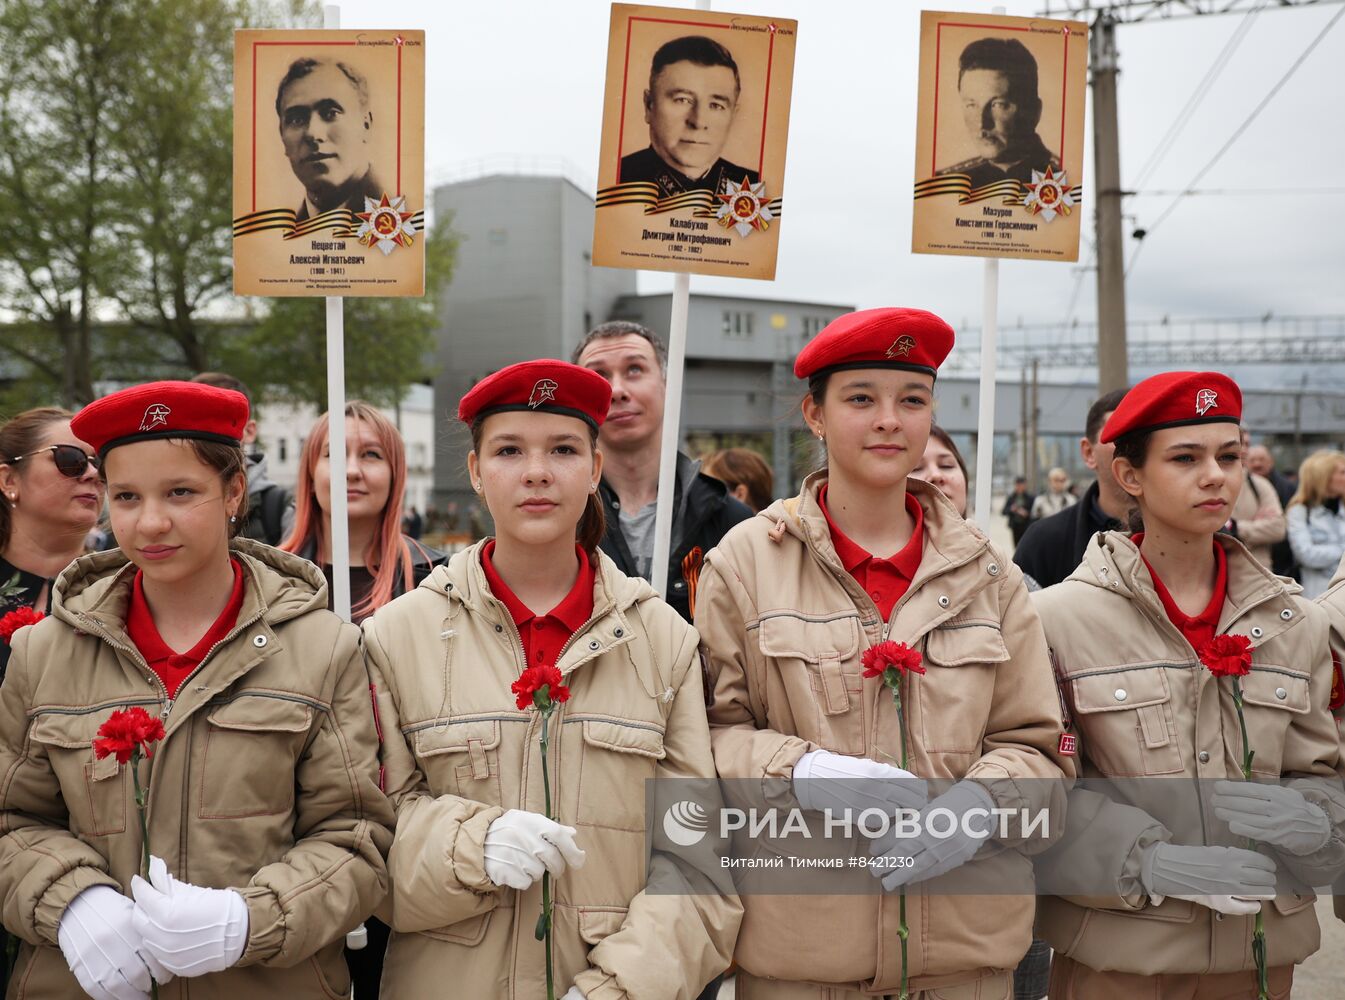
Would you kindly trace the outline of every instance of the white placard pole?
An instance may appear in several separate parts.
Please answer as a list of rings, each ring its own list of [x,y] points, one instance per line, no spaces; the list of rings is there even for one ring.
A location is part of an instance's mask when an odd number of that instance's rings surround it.
[[[984,258],[983,263],[983,314],[980,349],[981,364],[976,455],[975,520],[988,534],[991,526],[991,489],[992,485],[997,356],[997,311],[999,262],[997,258]]]
[[[652,587],[661,595],[666,594],[671,546],[671,534],[675,487],[677,446],[679,442],[689,305],[690,274],[676,273],[674,277],[669,333],[665,404],[660,449],[660,464],[654,534],[655,543],[651,568]]]
[[[351,621],[350,566],[346,472],[346,449],[344,363],[344,317],[342,296],[330,296],[325,299],[326,315],[327,410],[329,423],[328,435],[331,537],[329,541],[332,570],[332,609],[346,621]],[[324,5],[324,29],[340,29],[340,6]]]
[[[999,263],[998,258],[983,258],[983,314],[980,349],[981,363],[976,451],[976,471],[974,517],[978,525],[988,534],[991,529],[991,492],[992,488],[997,354],[997,314]],[[1004,6],[995,6],[991,13],[1002,16],[1006,11]]]
[[[667,598],[668,575],[675,490],[677,446],[680,438],[680,424],[689,306],[689,273],[675,273],[669,331],[665,402],[660,449],[660,461],[651,574],[651,584],[656,592]],[[711,10],[711,0],[696,0],[695,10]]]

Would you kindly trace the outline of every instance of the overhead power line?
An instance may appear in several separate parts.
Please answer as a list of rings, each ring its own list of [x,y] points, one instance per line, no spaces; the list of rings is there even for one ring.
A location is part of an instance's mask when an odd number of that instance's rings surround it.
[[[1147,227],[1147,236],[1151,236],[1166,220],[1186,196],[1194,191],[1195,187],[1245,132],[1297,71],[1345,14],[1345,7],[1340,7],[1319,33],[1311,40],[1303,51],[1214,155],[1196,173],[1191,180],[1151,225]],[[1127,272],[1133,267],[1138,248],[1127,268]]]

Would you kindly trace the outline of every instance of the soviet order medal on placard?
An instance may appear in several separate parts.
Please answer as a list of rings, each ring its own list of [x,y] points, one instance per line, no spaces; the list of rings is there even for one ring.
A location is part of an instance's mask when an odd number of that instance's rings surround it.
[[[924,11],[921,16],[920,55],[912,248],[913,252],[1066,261],[1077,261],[1082,218],[1085,87],[1087,79],[1087,25],[1082,22]]]
[[[424,98],[425,56],[424,31],[245,31],[235,35],[234,180],[233,190],[235,293],[245,295],[284,296],[387,296],[424,294]]]
[[[768,279],[774,278],[782,220],[785,156],[797,23],[793,20],[694,10],[614,4],[612,8],[592,262],[596,265]]]

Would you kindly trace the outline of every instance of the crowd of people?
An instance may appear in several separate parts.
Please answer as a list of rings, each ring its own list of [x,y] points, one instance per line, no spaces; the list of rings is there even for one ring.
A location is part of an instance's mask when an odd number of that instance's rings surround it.
[[[522,361],[482,378],[455,406],[471,441],[463,467],[493,530],[447,556],[422,542],[450,513],[407,511],[403,441],[379,410],[354,400],[344,410],[352,623],[334,615],[328,415],[307,434],[293,493],[269,481],[246,388],[220,373],[124,388],[71,413],[38,408],[0,423],[0,900],[10,998],[418,997],[711,1000],[732,968],[738,1000],[1056,1000],[1288,998],[1295,968],[1319,947],[1313,889],[1345,878],[1345,798],[1335,712],[1345,705],[1345,454],[1319,451],[1288,482],[1243,431],[1240,387],[1219,372],[1168,372],[1097,400],[1086,416],[1080,456],[1097,478],[1077,496],[1059,468],[1035,498],[1022,480],[1004,503],[1016,549],[1004,552],[967,516],[968,468],[951,436],[933,422],[937,374],[955,339],[944,320],[915,308],[847,313],[815,336],[795,359],[803,418],[826,460],[782,499],[764,460],[749,449],[677,458],[666,587],[652,587],[666,355],[661,338],[637,323],[601,324],[565,359]],[[645,808],[656,786],[713,788],[721,805],[757,798],[833,838],[852,870],[814,890],[751,891],[725,874],[741,842],[700,853],[700,839]],[[877,811],[904,823],[834,834],[835,818]],[[1175,777],[1200,793],[1177,802],[1152,790]],[[1299,579],[1272,571],[1282,541]]]

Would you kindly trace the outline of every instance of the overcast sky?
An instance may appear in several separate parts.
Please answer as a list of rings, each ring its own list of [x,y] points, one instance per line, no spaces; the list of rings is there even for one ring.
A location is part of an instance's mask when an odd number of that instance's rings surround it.
[[[780,0],[768,3],[722,0],[715,10],[794,18],[799,24],[779,265],[775,282],[693,277],[694,291],[868,305],[903,304],[930,308],[959,325],[980,324],[981,260],[911,254],[910,241],[919,4],[876,0]],[[1128,279],[1130,319],[1345,313],[1345,115],[1340,107],[1345,43],[1344,18],[1200,185],[1200,189],[1271,190],[1275,193],[1187,197],[1149,238]],[[342,5],[342,28],[425,28],[428,66],[427,177],[432,184],[477,158],[506,154],[568,161],[584,179],[596,176],[609,5],[598,0],[502,0],[487,4],[352,0]],[[1245,16],[1238,13],[1119,26],[1121,175],[1126,189]],[[1148,190],[1173,191],[1185,186],[1340,9],[1340,3],[1261,12],[1206,99],[1146,185]],[[1000,268],[1000,323],[1063,320],[1083,276],[1073,316],[1090,321],[1095,313],[1094,275],[1079,270],[1088,261],[1093,211],[1087,203],[1080,265],[1007,261]],[[1158,195],[1127,198],[1126,213],[1148,228],[1172,199]],[[664,291],[672,286],[667,275],[645,273],[641,291]],[[948,3],[932,8],[990,13],[993,4]],[[1093,192],[1090,94],[1085,189]],[[1040,14],[1043,3],[1007,2],[1009,14]],[[1285,192],[1330,188],[1336,193],[1307,196]]]

